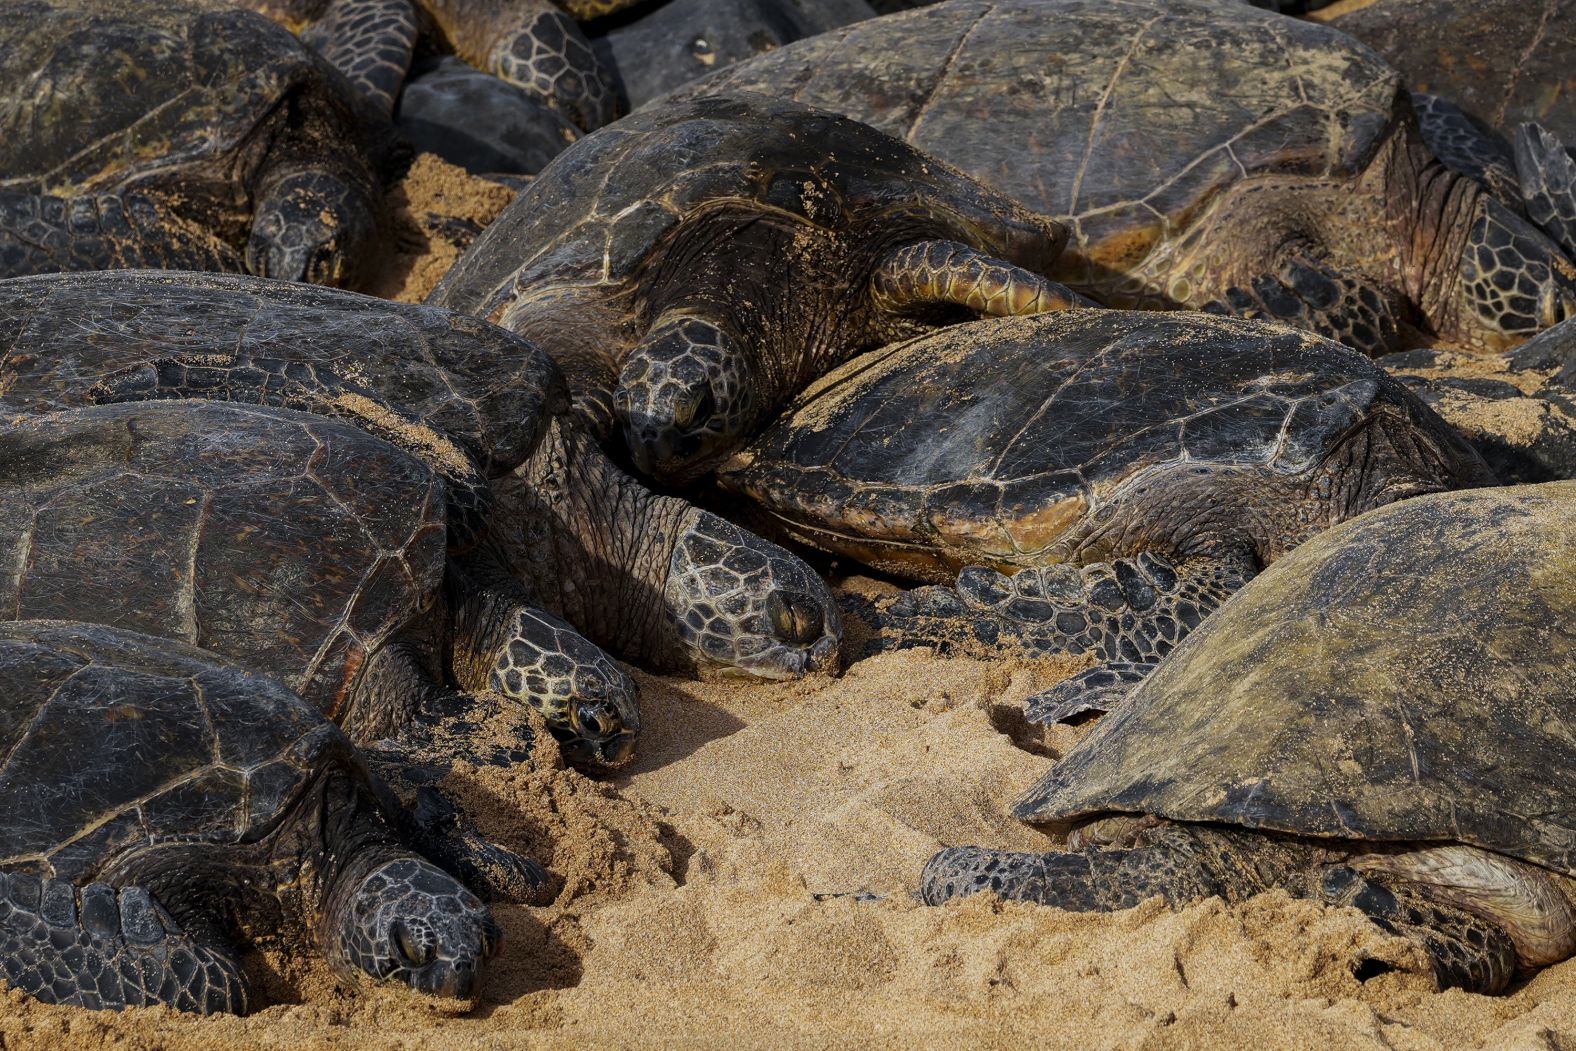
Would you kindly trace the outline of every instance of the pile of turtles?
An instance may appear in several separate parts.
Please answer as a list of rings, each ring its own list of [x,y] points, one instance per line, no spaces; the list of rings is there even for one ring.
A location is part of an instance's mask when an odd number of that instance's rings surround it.
[[[547,747],[592,776],[630,761],[642,723],[628,668],[747,681],[832,673],[873,651],[916,646],[983,655],[1088,654],[1092,667],[1027,702],[1028,723],[1101,720],[1017,805],[1018,817],[1069,835],[1051,854],[949,846],[926,865],[919,891],[931,903],[980,890],[1082,911],[1275,889],[1354,908],[1424,948],[1441,983],[1487,992],[1576,952],[1576,712],[1571,703],[1576,444],[1544,451],[1518,476],[1436,413],[1419,362],[1443,350],[1538,373],[1548,410],[1576,416],[1576,82],[1576,3],[1505,4],[1485,36],[1481,0],[1375,0],[1361,5],[1216,0],[667,0],[17,0],[0,11],[0,565],[0,798],[0,974],[48,1003],[244,1012],[259,996],[247,949],[269,941],[317,951],[348,983],[382,980],[469,1004],[501,939],[486,902],[533,902],[551,879],[538,863],[490,839],[440,785],[451,767],[529,764]],[[422,151],[518,192],[420,305],[359,294],[390,247],[389,192]],[[832,589],[833,558],[907,586],[877,603]],[[859,651],[842,645],[843,617],[864,621]]]

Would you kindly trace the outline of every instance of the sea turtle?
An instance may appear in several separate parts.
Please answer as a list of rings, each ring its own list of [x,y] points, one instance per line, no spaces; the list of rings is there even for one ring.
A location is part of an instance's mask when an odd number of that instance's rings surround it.
[[[1365,510],[1420,493],[1494,482],[1480,458],[1462,438],[1374,363],[1331,341],[1289,327],[1199,313],[1074,310],[966,323],[853,359],[807,390],[799,404],[717,472],[722,487],[749,496],[792,537],[902,576],[951,585],[912,590],[878,618],[882,635],[900,645],[945,643],[1092,653],[1107,663],[1076,681],[1112,688],[1136,680],[1232,591],[1308,537]],[[1089,696],[1065,712],[1054,690],[1032,708],[1037,718],[1061,718],[1095,706]]]
[[[839,631],[836,608],[824,583],[798,557],[684,501],[652,493],[618,470],[567,419],[568,394],[556,365],[524,339],[465,315],[326,289],[231,275],[123,272],[46,276],[0,282],[0,414],[26,414],[108,400],[203,397],[279,405],[344,418],[414,453],[452,481],[472,462],[486,478],[470,507],[489,508],[457,557],[471,578],[508,587],[634,663],[666,671],[735,673],[777,679],[795,677],[828,665],[836,655]]]
[[[428,852],[489,895],[529,899],[545,878],[538,865],[484,841],[431,784],[457,762],[510,764],[531,759],[533,741],[524,705],[543,710],[570,759],[613,764],[628,756],[639,724],[635,686],[611,659],[503,581],[481,580],[446,565],[443,483],[424,463],[346,423],[284,409],[195,401],[96,406],[15,419],[0,434],[0,543],[9,567],[0,580],[0,614],[7,619],[57,619],[106,623],[203,647],[248,670],[278,679],[376,753],[384,777],[421,808],[410,831]]]
[[[852,121],[787,102],[746,95],[649,108],[583,139],[555,158],[454,265],[427,302],[491,319],[543,346],[564,367],[583,415],[599,433],[617,417],[636,466],[671,483],[696,477],[743,442],[806,382],[852,354],[972,313],[1007,314],[1052,309],[1075,301],[1071,293],[1039,276],[1063,245],[1063,229],[897,141]]]
[[[937,6],[845,27],[736,65],[680,89],[677,98],[722,91],[761,91],[834,110],[894,134],[1040,211],[1064,219],[1072,236],[1051,275],[1114,307],[1203,307],[1288,321],[1374,354],[1393,349],[1408,323],[1439,339],[1480,351],[1504,350],[1576,310],[1576,266],[1543,234],[1469,180],[1449,177],[1424,147],[1399,74],[1372,51],[1338,31],[1225,0],[950,0]]]
[[[500,943],[500,931],[481,902],[447,874],[408,848],[395,832],[383,793],[345,735],[276,680],[247,673],[202,650],[120,629],[47,620],[0,623],[0,798],[12,816],[0,829],[0,975],[10,987],[47,1002],[102,1009],[158,1004],[201,1013],[247,1012],[254,994],[237,954],[239,944],[268,941],[322,954],[343,978],[405,984],[426,995],[470,1001],[478,995],[481,969]]]
[[[456,54],[470,65],[514,85],[588,131],[615,118],[616,102],[612,77],[570,14],[548,0],[231,0],[295,30],[349,80],[377,113],[392,114],[420,37],[429,49]]]
[[[1576,834],[1571,797],[1576,755],[1570,683],[1576,647],[1572,552],[1576,550],[1576,483],[1556,483],[1425,496],[1368,513],[1303,545],[1248,585],[1173,653],[1119,711],[1107,717],[1014,806],[1017,817],[1050,827],[1084,823],[1065,852],[1020,854],[968,848],[945,849],[926,865],[922,891],[929,902],[984,889],[1081,911],[1119,909],[1159,894],[1176,906],[1214,894],[1233,900],[1272,888],[1356,907],[1427,948],[1442,984],[1496,992],[1518,967],[1538,967],[1566,958],[1576,949]]]
[[[615,69],[624,110],[632,109],[705,74],[791,42],[875,16],[875,12],[865,0],[671,0],[636,19],[611,27],[604,35],[592,38],[592,45],[607,67]]]
[[[370,128],[347,83],[292,36],[266,19],[215,0],[17,0],[0,7],[0,254],[0,277],[57,270],[143,266],[210,267],[327,284],[349,284],[376,226],[380,135]]]

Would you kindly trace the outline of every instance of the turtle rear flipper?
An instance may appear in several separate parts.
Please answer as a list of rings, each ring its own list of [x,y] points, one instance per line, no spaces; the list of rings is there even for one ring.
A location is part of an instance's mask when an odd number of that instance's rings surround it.
[[[68,1004],[89,1008],[117,1010],[133,1006],[164,1005],[195,1013],[247,1012],[248,985],[232,949],[186,935],[142,887],[126,886],[117,893],[105,883],[93,883],[79,890],[65,880],[42,881],[28,874],[0,874],[0,970],[9,986],[47,1003]]]
[[[1279,271],[1254,278],[1248,287],[1233,286],[1226,291],[1224,299],[1208,303],[1202,308],[1211,313],[1230,314],[1254,320],[1276,321],[1323,335],[1372,357],[1388,352],[1395,344],[1398,322],[1392,305],[1369,285],[1350,276],[1338,273],[1321,262],[1306,256],[1296,256],[1280,267]]]
[[[1245,556],[1198,557],[1175,563],[1147,551],[1135,558],[1078,567],[1064,564],[1025,569],[1010,577],[983,566],[968,567],[960,574],[956,588],[931,586],[914,589],[877,615],[877,648],[899,648],[953,643],[963,649],[1016,649],[1031,655],[1047,653],[1092,653],[1106,661],[1137,665],[1154,664],[1215,608],[1256,572]]]
[[[91,401],[102,404],[164,399],[195,399],[275,406],[346,420],[429,464],[447,482],[452,546],[467,547],[483,527],[493,496],[470,451],[429,423],[406,410],[389,404],[381,395],[310,363],[243,354],[221,356],[201,354],[160,358],[112,374],[89,391]]]
[[[1553,239],[1568,256],[1576,257],[1576,161],[1557,136],[1535,123],[1521,125],[1515,144],[1515,160],[1521,188],[1521,196],[1528,218]]]
[[[62,197],[0,191],[0,278],[69,271],[147,268],[204,271],[239,271],[244,269],[239,254],[207,232],[179,218],[155,198],[142,194]]]
[[[1046,724],[1072,721],[1089,714],[1103,714],[1116,708],[1126,697],[1156,666],[1153,662],[1111,661],[1083,671],[1047,690],[1028,698],[1026,702],[1027,718],[1031,723]]]
[[[409,70],[417,36],[415,12],[410,0],[336,0],[317,22],[302,32],[302,38],[347,78],[384,117],[391,117],[402,84]]]

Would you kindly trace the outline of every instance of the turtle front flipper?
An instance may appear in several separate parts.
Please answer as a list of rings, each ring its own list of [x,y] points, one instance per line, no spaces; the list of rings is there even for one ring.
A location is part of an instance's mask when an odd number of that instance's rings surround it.
[[[1509,144],[1494,131],[1480,123],[1453,103],[1439,96],[1413,92],[1411,100],[1419,118],[1420,132],[1429,151],[1450,169],[1477,181],[1503,202],[1520,205],[1520,192],[1514,154]]]
[[[1062,564],[1023,570],[1010,577],[983,566],[968,567],[960,574],[955,588],[928,586],[914,589],[877,614],[872,648],[876,650],[938,645],[965,651],[1013,649],[1031,656],[1049,653],[1091,653],[1105,661],[1152,666],[1257,571],[1246,556],[1195,557],[1175,563],[1157,554],[1146,552],[1134,558],[1079,566]]]
[[[484,69],[542,99],[586,131],[595,130],[618,116],[614,75],[603,65],[574,19],[546,0],[420,0],[457,55],[478,68]]]
[[[187,935],[142,887],[128,886],[116,891],[104,883],[93,883],[79,890],[64,879],[43,881],[29,874],[0,875],[0,970],[9,986],[44,1002],[113,1010],[134,1006],[164,1005],[195,1013],[247,1012],[248,986],[233,949]]]
[[[446,482],[451,513],[449,523],[452,546],[467,547],[482,528],[491,503],[491,490],[468,449],[424,420],[384,400],[381,395],[308,362],[288,361],[247,354],[227,355],[197,354],[159,358],[112,374],[89,391],[90,400],[98,404],[166,399],[195,399],[275,406],[346,420],[429,464]]]
[[[1516,167],[1520,182],[1521,196],[1528,218],[1552,238],[1569,257],[1576,260],[1576,161],[1559,138],[1536,123],[1527,123],[1520,128],[1515,145]]]
[[[412,0],[335,0],[319,20],[302,32],[302,39],[344,75],[384,117],[392,116],[401,87],[410,67],[418,30]]]
[[[0,191],[0,277],[7,278],[49,273],[142,268],[243,273],[245,267],[240,255],[205,230],[180,218],[159,200],[142,194],[61,197]]]
[[[888,254],[871,276],[874,303],[893,314],[910,315],[947,307],[962,308],[987,317],[1014,316],[1098,305],[1066,287],[1021,267],[991,257],[967,245],[949,240],[928,240],[904,246]]]
[[[1273,273],[1254,278],[1247,287],[1229,287],[1223,299],[1203,305],[1205,311],[1287,324],[1330,338],[1372,357],[1387,353],[1394,348],[1399,324],[1394,307],[1376,289],[1307,256],[1295,256]]]

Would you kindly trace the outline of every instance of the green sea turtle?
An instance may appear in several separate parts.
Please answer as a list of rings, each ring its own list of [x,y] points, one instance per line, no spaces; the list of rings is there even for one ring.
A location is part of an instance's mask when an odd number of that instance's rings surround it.
[[[737,447],[805,383],[854,353],[973,314],[1027,313],[1069,305],[1077,297],[1040,276],[1062,248],[1064,230],[894,139],[832,114],[758,96],[704,99],[645,110],[583,139],[557,157],[456,262],[428,302],[494,320],[542,345],[565,369],[583,415],[600,431],[617,418],[636,465],[668,482],[694,478]]]
[[[1082,825],[1064,852],[1020,854],[968,848],[945,849],[927,864],[922,885],[928,902],[983,890],[1083,911],[1119,909],[1160,894],[1175,906],[1216,894],[1233,901],[1272,887],[1364,910],[1381,926],[1422,943],[1442,984],[1489,992],[1502,988],[1517,968],[1535,968],[1567,958],[1576,950],[1576,832],[1570,794],[1576,764],[1570,682],[1575,650],[1576,483],[1557,483],[1426,496],[1371,512],[1308,542],[1249,584],[1174,652],[1117,713],[1107,717],[1015,805],[1016,816],[1046,826]]]
[[[27,414],[109,400],[199,397],[278,405],[345,419],[409,451],[450,481],[483,476],[469,504],[482,521],[463,536],[458,566],[479,582],[508,588],[636,664],[667,671],[792,678],[826,666],[835,658],[840,630],[835,606],[824,583],[797,557],[683,501],[652,493],[620,471],[567,420],[568,395],[557,367],[525,339],[467,316],[332,290],[229,275],[128,272],[37,277],[0,282],[0,411]]]
[[[284,30],[265,19],[212,0],[19,0],[0,8],[0,265],[0,277],[60,270],[144,266],[212,268],[328,284],[350,283],[376,226],[380,132],[368,124],[344,80]]]
[[[1372,508],[1421,493],[1494,482],[1483,462],[1458,434],[1372,362],[1330,341],[1289,327],[1199,313],[1075,310],[962,324],[853,359],[807,390],[799,404],[717,472],[721,486],[752,498],[789,536],[902,576],[946,585],[913,590],[880,614],[878,642],[1093,653],[1105,664],[1074,681],[1115,698],[1238,587],[1308,537]],[[1097,706],[1086,691],[1079,707],[1060,711],[1054,691],[1034,705],[1039,718],[1061,718]]]
[[[401,92],[394,117],[396,129],[417,152],[433,153],[473,174],[489,177],[533,175],[582,135],[579,129],[567,118],[517,86],[478,70],[454,56],[429,56],[416,60]]]
[[[420,37],[432,49],[456,54],[470,65],[513,84],[586,130],[597,128],[616,117],[614,80],[572,17],[550,0],[233,0],[296,31],[349,79],[378,113],[392,114]]]
[[[484,963],[499,946],[500,931],[480,901],[442,870],[410,850],[396,833],[385,796],[344,734],[277,681],[242,671],[205,651],[120,629],[47,620],[0,623],[0,799],[11,816],[0,830],[0,975],[10,987],[47,1002],[102,1009],[158,1004],[201,1013],[246,1012],[255,996],[237,947],[263,941],[321,953],[344,979],[404,984],[428,996],[474,1001]]]
[[[1071,238],[1051,275],[1110,305],[1152,308],[1204,307],[1292,322],[1374,355],[1395,348],[1412,325],[1425,335],[1479,351],[1499,351],[1576,312],[1576,266],[1550,239],[1471,180],[1450,176],[1424,146],[1399,74],[1372,51],[1336,30],[1223,0],[954,0],[914,12],[858,23],[741,63],[682,88],[676,97],[740,90],[765,92],[834,110],[896,135],[1071,227]]]
[[[8,569],[0,579],[0,613],[8,619],[56,619],[104,623],[203,647],[250,671],[278,679],[373,752],[386,779],[420,808],[408,831],[433,855],[481,891],[518,900],[530,898],[545,878],[538,865],[483,840],[431,784],[458,761],[504,765],[531,760],[533,741],[525,706],[542,709],[569,758],[606,765],[628,757],[639,725],[635,686],[614,661],[505,582],[477,579],[446,564],[443,483],[425,464],[350,425],[291,410],[196,401],[97,406],[11,420],[0,438],[0,541]]]

